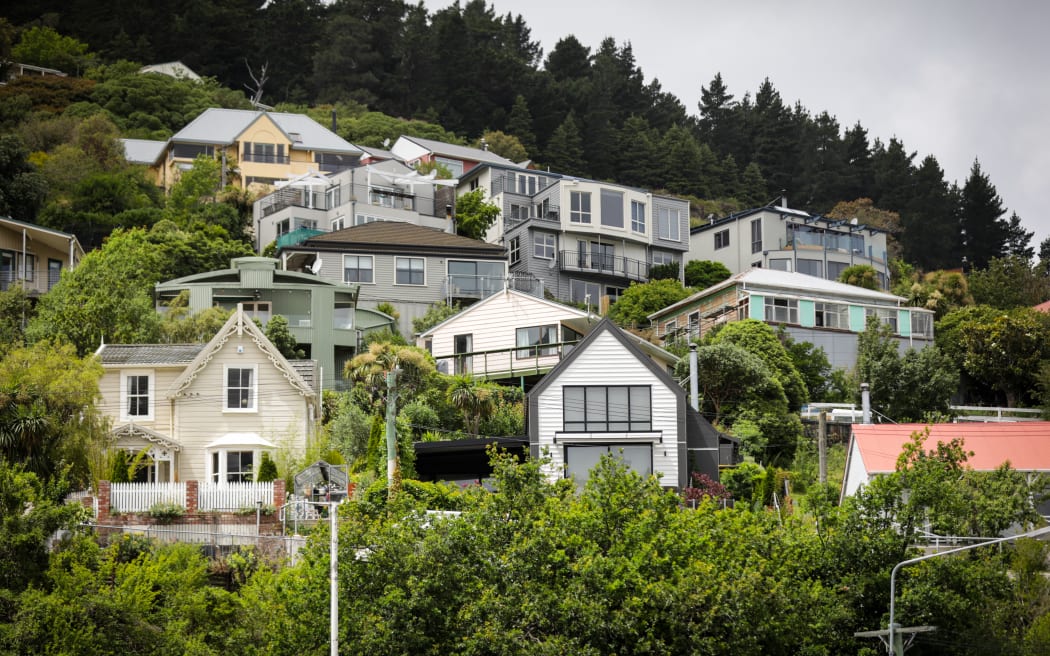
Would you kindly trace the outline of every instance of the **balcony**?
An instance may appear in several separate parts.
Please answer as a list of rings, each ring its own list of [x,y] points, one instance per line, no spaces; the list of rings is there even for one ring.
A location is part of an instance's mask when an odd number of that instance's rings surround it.
[[[244,152],[241,157],[241,162],[249,162],[269,164],[288,164],[290,161],[290,155],[285,155],[269,154],[248,152]]]
[[[564,272],[591,273],[634,281],[645,282],[649,279],[649,263],[621,256],[575,251],[559,251],[559,269]]]
[[[450,301],[457,299],[482,299],[503,290],[506,284],[506,279],[502,276],[486,276],[452,275],[447,276],[443,284],[443,295]]]

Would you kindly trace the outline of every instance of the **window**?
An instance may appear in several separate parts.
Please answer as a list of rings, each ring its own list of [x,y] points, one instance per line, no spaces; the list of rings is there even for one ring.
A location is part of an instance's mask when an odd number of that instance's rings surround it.
[[[269,321],[271,317],[271,303],[267,301],[265,302],[245,302],[241,303],[242,311],[250,318],[257,319],[265,326]]]
[[[225,379],[225,411],[256,411],[256,379],[254,367],[243,368],[233,367],[227,367]]]
[[[823,262],[820,260],[807,259],[799,258],[796,264],[798,273],[800,273],[817,277],[823,277]]]
[[[714,233],[714,249],[721,249],[730,246],[730,234],[728,229],[727,229]]]
[[[24,271],[20,271],[20,274],[24,274],[23,278],[27,281],[32,281],[35,279],[36,257],[34,254],[25,253],[23,260]]]
[[[889,326],[894,334],[898,334],[898,322],[897,310],[894,308],[866,308],[865,312],[866,318],[871,317],[876,317],[880,323]]]
[[[344,255],[344,282],[349,283],[364,283],[369,284],[374,283],[374,267],[373,256],[366,256]]]
[[[469,190],[472,191],[477,190],[480,186],[480,182],[478,178],[473,178],[469,183]]]
[[[673,334],[677,329],[677,319],[673,319],[664,324],[664,329],[663,334],[666,335]]]
[[[680,241],[680,227],[681,213],[679,209],[665,208],[660,208],[658,212],[658,237],[665,240]]]
[[[211,480],[216,483],[231,482],[237,483],[242,482],[251,482],[253,478],[254,451],[222,451],[211,452]]]
[[[591,305],[597,305],[600,299],[601,287],[596,283],[588,282],[577,280],[570,280],[570,301],[574,303],[585,303]]]
[[[553,260],[555,256],[555,235],[551,233],[536,233],[534,237],[534,257]]]
[[[848,267],[847,263],[842,262],[828,261],[827,266],[828,280],[838,280],[842,272]]]
[[[676,260],[674,254],[660,251],[653,251],[651,257],[652,261],[652,265],[657,266],[671,264],[675,264]]]
[[[787,299],[767,297],[765,300],[765,321],[773,323],[785,323],[798,324],[798,301],[794,299]]]
[[[172,147],[172,157],[180,159],[194,159],[199,155],[205,155],[209,157],[214,157],[214,146],[209,145],[189,144],[174,144]]]
[[[690,338],[695,338],[699,336],[700,318],[700,312],[699,311],[688,314],[687,319],[687,325],[688,333]]]
[[[340,216],[334,219],[333,219],[330,225],[331,230],[335,231],[343,229],[345,226],[345,216]]]
[[[528,218],[528,207],[521,205],[512,203],[510,206],[510,218],[514,219],[523,220]]]
[[[62,263],[60,260],[48,259],[48,289],[50,290],[53,286],[59,282],[62,269]]]
[[[509,261],[512,266],[519,263],[521,258],[520,253],[520,237],[514,237],[509,240]]]
[[[570,221],[573,223],[580,223],[591,224],[591,194],[587,192],[572,191],[570,194]]]
[[[462,296],[486,296],[502,289],[505,278],[505,264],[500,262],[470,261],[448,260],[447,265],[447,272],[452,294]]]
[[[598,463],[601,457],[610,454],[622,460],[629,469],[644,477],[652,475],[652,445],[648,444],[600,445],[573,445],[565,446],[566,477],[574,479],[578,487],[582,489],[589,477],[590,473]]]
[[[396,260],[396,274],[395,283],[401,285],[425,285],[425,262],[424,258],[399,257]]]
[[[517,359],[533,358],[539,356],[549,356],[557,354],[557,347],[539,347],[539,345],[558,343],[558,325],[550,325],[521,328],[516,329],[516,346],[520,348],[515,352]]]
[[[337,207],[342,204],[341,186],[334,186],[326,191],[326,197],[327,209],[331,209]]]
[[[815,305],[815,325],[819,327],[842,329],[848,329],[849,325],[848,320],[848,306],[843,304],[817,302]]]
[[[603,271],[616,271],[616,263],[615,248],[613,244],[607,244],[595,242],[590,242],[591,263],[590,261],[591,268]]]
[[[123,371],[121,375],[121,396],[123,400],[121,419],[130,422],[153,420],[153,405],[151,392],[153,385],[153,374],[148,371]]]
[[[652,431],[651,402],[651,386],[622,386],[564,386],[563,391],[563,415],[565,432],[613,432]]]
[[[631,227],[633,232],[645,233],[646,228],[645,209],[646,208],[645,203],[637,201],[631,201]]]
[[[446,167],[451,174],[453,178],[458,178],[462,177],[464,170],[464,166],[462,161],[454,159],[437,156],[434,157],[435,162]]]
[[[771,258],[768,262],[768,268],[775,270],[788,271],[792,271],[792,260],[788,258]]]
[[[751,221],[750,225],[751,231],[751,253],[757,253],[763,251],[762,238],[762,231],[761,218],[758,218]]]
[[[383,218],[370,215],[356,214],[354,221],[355,226],[368,224],[374,222],[381,222],[385,220]]]
[[[624,228],[624,218],[623,193],[604,189],[600,191],[601,214],[600,221],[603,226],[618,228]]]
[[[242,160],[246,162],[271,163],[287,163],[288,159],[285,155],[285,144],[258,143],[248,142],[244,142]]]
[[[911,312],[911,332],[914,337],[924,337],[929,339],[933,339],[933,314],[912,309]]]

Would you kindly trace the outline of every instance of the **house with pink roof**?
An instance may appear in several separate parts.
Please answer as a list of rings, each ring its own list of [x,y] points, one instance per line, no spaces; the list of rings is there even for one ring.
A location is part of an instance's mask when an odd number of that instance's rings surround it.
[[[928,424],[857,424],[853,426],[841,491],[841,499],[852,495],[877,476],[895,472],[898,457],[914,432],[930,431],[925,448],[930,449],[939,442],[947,442],[955,438],[963,438],[965,450],[974,454],[968,458],[967,465],[977,471],[992,471],[1007,461],[1013,469],[1024,472],[1050,473],[1050,421],[1021,421],[1015,422]]]

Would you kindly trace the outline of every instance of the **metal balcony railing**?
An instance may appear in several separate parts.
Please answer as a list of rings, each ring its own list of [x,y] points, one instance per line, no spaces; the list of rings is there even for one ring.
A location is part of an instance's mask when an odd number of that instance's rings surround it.
[[[641,261],[621,256],[590,252],[568,251],[559,251],[559,266],[562,271],[585,272],[617,277],[643,282],[648,280],[650,265],[647,261]]]

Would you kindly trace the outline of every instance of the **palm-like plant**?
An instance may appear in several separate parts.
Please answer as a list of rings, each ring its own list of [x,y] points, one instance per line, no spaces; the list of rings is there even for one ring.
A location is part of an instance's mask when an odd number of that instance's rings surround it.
[[[446,392],[448,402],[463,413],[465,426],[472,435],[477,436],[479,432],[480,424],[483,419],[490,417],[497,407],[498,397],[498,391],[495,385],[479,382],[469,376],[463,375],[453,376]]]

